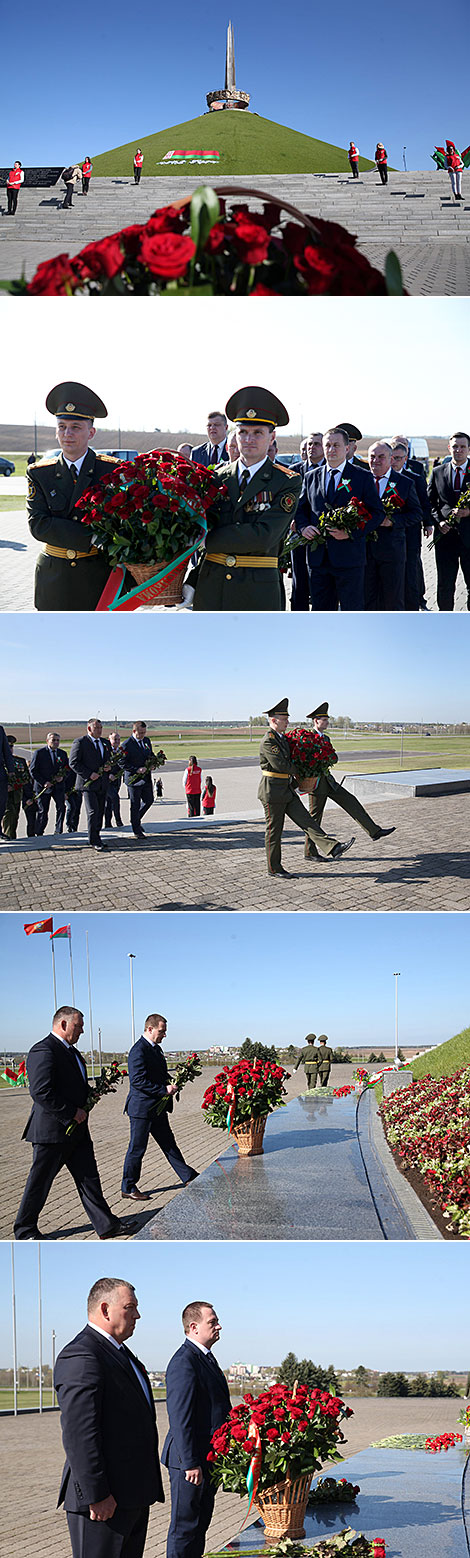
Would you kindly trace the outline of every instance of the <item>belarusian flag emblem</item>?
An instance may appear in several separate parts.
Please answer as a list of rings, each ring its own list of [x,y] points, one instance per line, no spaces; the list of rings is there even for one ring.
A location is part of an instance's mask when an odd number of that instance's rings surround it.
[[[191,163],[202,164],[211,162],[216,163],[220,163],[220,155],[219,151],[213,150],[206,151],[202,150],[169,150],[161,160],[161,165],[169,163],[173,164],[186,164]]]

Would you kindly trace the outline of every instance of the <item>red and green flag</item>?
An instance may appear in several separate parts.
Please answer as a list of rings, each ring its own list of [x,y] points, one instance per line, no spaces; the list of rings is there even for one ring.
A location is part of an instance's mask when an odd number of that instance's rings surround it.
[[[53,920],[51,916],[49,919],[42,920],[26,924],[24,924],[24,930],[27,935],[38,933],[53,933]]]
[[[167,152],[161,160],[161,165],[170,163],[176,165],[195,163],[198,164],[211,163],[220,164],[220,152],[216,150],[200,150],[202,149],[190,150],[185,149],[181,150],[174,149]]]
[[[65,938],[71,940],[71,928],[69,924],[65,926],[61,927],[54,931],[51,931],[50,939]]]
[[[17,1086],[18,1073],[8,1066],[7,1065],[1,1074],[2,1078],[11,1086]]]

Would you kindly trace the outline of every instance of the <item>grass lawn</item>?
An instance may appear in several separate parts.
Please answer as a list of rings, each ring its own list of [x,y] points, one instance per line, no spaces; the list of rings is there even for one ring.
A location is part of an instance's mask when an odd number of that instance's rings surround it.
[[[17,1393],[17,1405],[19,1410],[30,1409],[39,1410],[39,1388],[20,1388]],[[13,1387],[1,1387],[0,1392],[0,1411],[11,1411],[14,1406],[14,1398]],[[43,1388],[43,1407],[48,1408],[57,1405],[51,1388]],[[154,1401],[166,1400],[166,1392],[164,1386],[153,1386]]]
[[[133,172],[133,156],[138,143],[144,153],[144,175],[193,177],[200,175],[202,183],[209,183],[214,176],[341,172],[350,173],[346,150],[315,139],[257,115],[241,111],[219,112],[203,115],[119,147],[92,157],[94,176],[130,176]],[[219,162],[204,166],[161,163],[168,151],[194,147],[204,150],[217,150],[220,154]],[[361,158],[358,164],[361,170],[373,168],[373,163]]]
[[[16,511],[25,509],[25,501],[24,497],[18,495],[9,497],[1,495],[0,498],[0,513]]]
[[[27,461],[29,454],[19,453],[15,451],[1,449],[0,452],[4,458],[11,458],[15,465],[14,477],[18,477],[25,476]],[[11,478],[0,478],[0,483],[2,490],[7,490],[6,485]]]
[[[429,1054],[413,1062],[413,1073],[414,1079],[420,1079],[428,1075],[436,1079],[448,1076],[466,1066],[470,1066],[470,1027],[466,1027],[462,1032],[436,1048]]]

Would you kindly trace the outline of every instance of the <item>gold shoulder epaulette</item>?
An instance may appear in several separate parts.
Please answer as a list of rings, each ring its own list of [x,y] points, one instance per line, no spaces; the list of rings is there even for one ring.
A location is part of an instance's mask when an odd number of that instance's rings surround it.
[[[59,451],[56,456],[41,457],[35,462],[33,466],[27,468],[27,476],[33,476],[36,469],[42,469],[52,465],[55,465],[60,457]]]
[[[300,476],[300,472],[292,469],[291,467],[285,467],[281,462],[277,461],[275,463],[275,468],[281,471],[291,479],[295,476]]]
[[[105,462],[112,463],[115,465],[119,463],[115,456],[107,454],[98,450],[94,452],[96,452],[96,457],[101,460]]]

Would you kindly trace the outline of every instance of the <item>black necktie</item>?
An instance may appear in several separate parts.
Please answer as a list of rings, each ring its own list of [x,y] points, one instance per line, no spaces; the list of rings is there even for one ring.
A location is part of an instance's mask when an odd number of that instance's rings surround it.
[[[330,476],[327,487],[326,496],[326,502],[333,503],[335,498],[336,488],[335,477],[337,473],[337,470],[332,470]]]
[[[248,483],[250,479],[250,474],[249,470],[245,470],[241,478],[240,485],[240,495],[242,495],[246,489]]]
[[[216,464],[218,459],[218,446],[214,446],[211,448],[210,459],[210,464]]]
[[[70,472],[74,485],[77,480],[78,476],[78,472],[76,466],[72,463],[69,467]]]
[[[460,468],[456,468],[455,472],[454,485],[454,492],[460,492],[461,488],[461,473]]]

